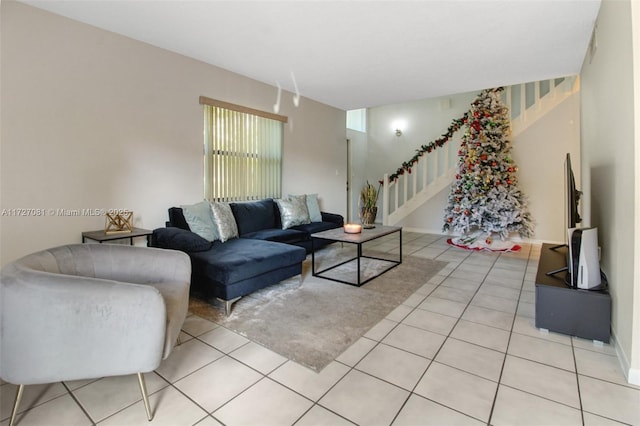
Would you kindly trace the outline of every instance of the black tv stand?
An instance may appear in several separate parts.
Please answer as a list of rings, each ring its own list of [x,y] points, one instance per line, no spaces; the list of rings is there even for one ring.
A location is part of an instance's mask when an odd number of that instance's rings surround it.
[[[567,249],[552,249],[553,245],[549,244],[542,245],[535,285],[535,327],[597,341],[608,343],[610,339],[611,297],[606,289],[600,290],[586,290],[569,287],[566,283],[566,277],[547,273],[566,268],[566,255]]]

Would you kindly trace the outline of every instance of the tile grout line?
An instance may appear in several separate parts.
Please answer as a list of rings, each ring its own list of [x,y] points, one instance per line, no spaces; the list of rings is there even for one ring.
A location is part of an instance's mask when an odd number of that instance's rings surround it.
[[[487,420],[487,425],[490,425],[493,417],[500,387],[502,382],[502,378],[510,344],[513,333],[514,325],[517,317],[517,307],[515,312],[512,320],[511,329],[509,333],[509,337],[507,343],[502,364],[498,378],[498,382],[496,388],[488,419]],[[527,257],[527,261],[524,270],[524,272],[517,305],[518,306],[519,304],[526,275],[526,270],[528,265],[530,261],[531,253],[531,247],[529,247],[529,252]]]

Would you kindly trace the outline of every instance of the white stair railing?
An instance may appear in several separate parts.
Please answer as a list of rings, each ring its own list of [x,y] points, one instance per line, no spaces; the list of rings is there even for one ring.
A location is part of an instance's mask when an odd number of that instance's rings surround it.
[[[580,91],[580,83],[579,76],[571,76],[571,77],[527,83],[506,87],[503,93],[503,99],[510,109],[511,115],[512,138],[521,133],[554,108],[570,96]]]
[[[451,184],[457,171],[457,154],[461,138],[457,135],[445,145],[421,156],[411,168],[411,173],[406,172],[398,176],[393,182],[389,182],[389,174],[383,176],[382,196],[382,225],[395,225],[431,198]],[[502,98],[510,109],[511,117],[512,139],[522,132],[570,96],[580,90],[579,76],[566,77],[566,78],[527,83],[506,87]]]
[[[393,182],[389,182],[389,175],[385,174],[383,178],[382,195],[382,216],[384,225],[394,224],[409,214],[448,185],[450,185],[457,169],[455,162],[457,157],[453,154],[459,147],[459,138],[451,140],[444,146],[420,157],[417,162],[411,167],[411,171],[398,176]]]

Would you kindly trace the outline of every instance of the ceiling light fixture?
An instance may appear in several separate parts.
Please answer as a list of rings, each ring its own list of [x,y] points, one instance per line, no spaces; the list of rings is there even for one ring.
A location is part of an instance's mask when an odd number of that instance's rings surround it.
[[[293,71],[291,71],[291,76],[293,83],[293,84],[295,91],[295,95],[293,98],[293,103],[295,107],[298,107],[300,102],[300,96],[298,88],[295,77]]]
[[[277,95],[276,103],[273,105],[273,109],[276,114],[279,113],[280,104],[281,96],[281,87],[279,83],[280,82],[276,82],[277,88],[278,88]]]

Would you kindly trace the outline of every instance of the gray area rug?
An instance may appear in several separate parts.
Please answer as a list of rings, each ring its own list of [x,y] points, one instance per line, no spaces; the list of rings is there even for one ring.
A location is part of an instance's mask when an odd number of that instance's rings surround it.
[[[315,371],[321,370],[403,302],[448,263],[446,262],[408,256],[404,256],[403,263],[360,287],[335,282],[312,276],[310,256],[303,264],[303,281],[301,286],[298,276],[256,292],[239,300],[233,306],[231,316],[225,317],[222,304],[218,302],[208,302],[192,298],[190,304],[190,311],[194,314],[213,321],[244,336],[253,341]],[[349,254],[340,248],[320,251],[316,259],[316,268],[335,264]],[[332,275],[355,282],[355,261],[332,270]],[[365,277],[389,266],[387,262],[363,259],[362,270]],[[392,254],[378,254],[380,257],[393,258]]]

